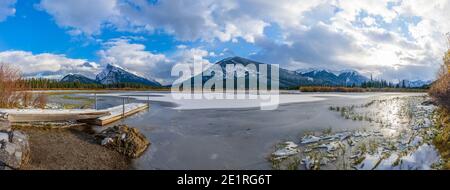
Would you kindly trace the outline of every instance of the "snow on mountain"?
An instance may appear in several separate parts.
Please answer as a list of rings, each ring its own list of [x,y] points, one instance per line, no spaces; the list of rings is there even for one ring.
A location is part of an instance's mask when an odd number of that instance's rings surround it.
[[[428,81],[417,80],[414,80],[410,81],[405,81],[405,86],[413,88],[416,88],[423,87],[423,86],[431,84],[433,81],[428,80]]]
[[[68,74],[59,81],[64,82],[77,82],[85,84],[95,84],[98,82],[94,80],[80,74]]]
[[[305,76],[313,79],[315,80],[317,84],[324,85],[350,85],[354,84],[358,85],[365,81],[369,80],[367,77],[363,76],[356,71],[351,69],[348,69],[339,71],[335,71],[324,69],[300,69],[295,72],[303,76]]]
[[[116,65],[110,64],[108,64],[104,70],[96,76],[96,81],[97,81],[102,84],[106,84],[125,83],[138,83],[147,85],[152,86],[160,86],[162,85],[155,80],[146,78],[134,72],[128,70]]]

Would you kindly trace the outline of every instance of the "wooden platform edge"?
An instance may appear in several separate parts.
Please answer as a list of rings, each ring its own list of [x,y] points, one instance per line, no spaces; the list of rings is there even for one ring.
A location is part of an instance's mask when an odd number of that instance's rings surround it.
[[[130,116],[147,109],[149,108],[149,105],[146,104],[141,107],[134,109],[128,112],[126,112],[122,115],[118,115],[107,119],[106,120],[96,119],[93,121],[93,124],[100,126],[104,126],[112,123]]]

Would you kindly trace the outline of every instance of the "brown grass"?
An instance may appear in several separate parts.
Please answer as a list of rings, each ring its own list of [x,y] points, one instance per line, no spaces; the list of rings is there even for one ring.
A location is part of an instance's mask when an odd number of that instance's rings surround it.
[[[440,107],[437,111],[437,116],[436,127],[440,130],[436,136],[433,141],[435,145],[439,151],[444,161],[443,169],[450,169],[450,69],[450,48],[445,55],[443,60],[444,62],[438,74],[438,79],[432,86],[429,91],[430,95],[433,99]],[[450,44],[450,35],[449,37],[449,46]]]
[[[439,151],[444,161],[444,169],[450,169],[450,112],[449,112],[443,108],[439,108],[437,112],[436,122],[436,126],[439,130],[439,132],[434,139],[433,142],[436,147]]]
[[[18,68],[16,68],[9,64],[4,63],[0,63],[0,108],[8,108],[31,107],[37,107],[41,108],[45,107],[47,101],[46,99],[46,95],[42,94],[38,94],[34,96],[32,93],[27,91],[28,89],[25,83],[22,79],[21,72]]]
[[[333,87],[315,86],[303,86],[305,87],[300,87],[300,91],[303,92],[365,92],[365,89],[361,88],[357,88],[339,87]]]
[[[450,57],[450,50],[449,50],[444,57],[444,63],[441,68],[438,74],[438,80],[434,83],[430,89],[429,93],[436,103],[437,103],[443,107],[448,110],[450,110]]]
[[[416,89],[396,88],[369,88],[349,87],[341,87],[321,86],[304,86],[299,89],[302,92],[349,92],[347,93],[356,92],[425,92],[425,90],[423,89]]]

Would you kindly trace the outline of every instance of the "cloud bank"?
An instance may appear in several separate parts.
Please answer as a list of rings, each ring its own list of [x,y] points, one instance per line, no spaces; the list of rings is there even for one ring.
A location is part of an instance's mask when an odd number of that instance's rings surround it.
[[[255,47],[255,53],[240,56],[252,58],[263,62],[279,64],[290,69],[313,68],[345,69],[352,68],[369,75],[390,80],[409,79],[432,79],[441,62],[441,58],[446,48],[445,33],[450,32],[450,13],[450,1],[444,0],[429,1],[425,0],[370,0],[358,1],[336,0],[280,0],[276,1],[242,0],[219,1],[213,0],[160,0],[156,1],[138,0],[68,0],[64,1],[54,0],[42,0],[36,7],[52,16],[57,24],[73,36],[83,35],[95,38],[107,30],[130,33],[144,36],[160,32],[170,35],[178,42],[194,42],[195,46],[178,48],[171,53],[148,52],[145,45],[122,39],[111,39],[104,43],[98,54],[100,64],[113,63],[138,71],[161,80],[169,80],[168,72],[175,63],[191,61],[194,55],[203,61],[209,62],[213,52],[223,52],[228,48],[216,49],[214,47],[225,47],[227,43],[248,44]],[[0,21],[13,13],[14,0],[8,0],[0,2]]]

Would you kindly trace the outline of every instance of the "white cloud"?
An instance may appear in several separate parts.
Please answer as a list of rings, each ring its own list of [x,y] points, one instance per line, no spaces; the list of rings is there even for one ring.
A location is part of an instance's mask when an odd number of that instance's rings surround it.
[[[34,54],[30,52],[22,51],[4,51],[0,53],[0,62],[3,63],[10,64],[20,69],[24,76],[32,77],[36,75],[49,78],[55,78],[59,79],[66,75],[70,73],[74,73],[83,74],[92,78],[99,69],[99,65],[94,62],[89,62],[83,59],[74,59],[68,58],[64,55],[53,54],[47,53],[38,54]]]
[[[121,38],[119,39],[113,39],[105,43],[104,44],[104,49],[99,51],[98,54],[100,58],[100,62],[104,65],[111,63],[116,64],[122,67],[138,73],[148,78],[152,78],[163,84],[169,84],[175,79],[170,77],[172,67],[176,64],[192,64],[194,60],[207,64],[209,64],[205,57],[209,56],[209,52],[198,48],[188,48],[182,45],[178,46],[178,50],[169,57],[163,54],[157,54],[147,51],[145,45],[130,42],[128,39]]]
[[[110,63],[117,64],[131,68],[134,70],[144,72],[148,70],[153,69],[161,62],[167,62],[167,58],[162,54],[154,54],[145,50],[145,46],[141,44],[135,44],[129,43],[129,41],[125,39],[115,39],[104,43],[105,50],[100,50],[98,54],[100,55],[102,63]]]
[[[320,20],[314,20],[303,27],[284,29],[285,39],[280,43],[274,43],[268,38],[257,43],[264,49],[254,57],[262,61],[267,60],[271,62],[286,64],[290,68],[300,67],[345,68],[353,68],[368,74],[374,74],[389,80],[408,79],[432,79],[439,65],[446,46],[443,34],[450,31],[449,24],[445,20],[450,20],[448,1],[425,1],[417,3],[413,1],[337,1],[330,3],[339,8],[336,13]],[[313,9],[304,13],[314,19],[324,14]],[[402,24],[409,25],[406,32],[402,32]],[[420,20],[418,24],[413,23],[416,18]],[[382,23],[378,23],[376,19],[380,18]]]
[[[0,22],[4,21],[9,16],[11,16],[15,14],[16,10],[14,7],[16,0],[4,0],[0,1]]]
[[[102,0],[98,1],[82,0],[68,0],[63,2],[56,0],[42,0],[40,7],[54,17],[60,26],[75,30],[71,34],[80,34],[79,31],[89,35],[99,32],[104,27],[113,27],[121,31],[144,32],[152,32],[156,29],[162,29],[166,32],[173,35],[179,40],[188,41],[200,40],[209,41],[216,39],[223,41],[236,41],[239,37],[249,42],[254,42],[254,38],[263,36],[264,28],[273,22],[285,27],[296,27],[300,24],[303,11],[308,10],[323,1],[308,1],[302,2],[294,0],[270,1],[243,0],[223,1],[206,0],[202,1],[194,0],[167,0],[154,3],[144,0]]]
[[[63,1],[59,0],[42,0],[38,7],[53,16],[56,22],[59,26],[71,29],[71,34],[79,34],[83,32],[89,35],[95,34],[100,32],[102,27],[103,27],[108,23],[114,20],[119,14],[117,7],[117,0],[67,0]]]
[[[370,15],[376,15],[382,17],[385,22],[389,23],[398,16],[397,12],[396,12],[388,8],[388,3],[396,4],[401,0],[372,0],[356,1],[340,0],[336,1],[336,6],[342,10],[337,15],[349,21],[355,21],[358,15],[362,12],[364,12]]]
[[[376,22],[376,20],[372,17],[365,17],[365,19],[364,17],[362,21],[365,23],[363,24],[366,24],[367,26],[371,26],[375,24]]]
[[[417,73],[419,67],[437,69],[446,46],[443,33],[450,32],[450,13],[450,0],[371,0],[359,1],[337,0],[314,0],[310,1],[292,0],[265,1],[257,0],[232,0],[226,1],[204,0],[167,0],[152,2],[145,0],[68,0],[63,2],[55,0],[42,0],[40,7],[54,17],[59,26],[68,28],[73,35],[86,34],[97,34],[106,28],[145,34],[161,30],[181,41],[220,42],[239,42],[239,38],[247,42],[256,44],[262,50],[252,56],[262,61],[273,63],[280,63],[293,68],[295,65],[307,67],[316,66],[341,67],[352,67],[368,73],[377,73],[382,77],[394,80],[395,75],[385,74],[387,70],[397,71],[405,76],[429,79],[433,77],[432,72]],[[143,71],[158,77],[163,72],[155,73],[159,69],[158,65],[174,62],[174,55],[169,56],[147,52],[143,45],[120,42],[111,42],[102,53],[103,61],[115,61],[131,66],[140,67],[145,63],[150,70]],[[276,27],[281,37],[276,39],[263,33],[269,27]],[[199,53],[185,47],[172,54],[180,54],[180,52]],[[120,52],[115,52],[120,48],[127,48]],[[221,52],[215,49],[211,51]],[[202,55],[202,59],[208,56]]]

